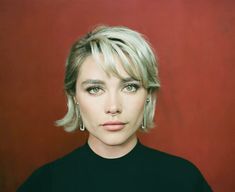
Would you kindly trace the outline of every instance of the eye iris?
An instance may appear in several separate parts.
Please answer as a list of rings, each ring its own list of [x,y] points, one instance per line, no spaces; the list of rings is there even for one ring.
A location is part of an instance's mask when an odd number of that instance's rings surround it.
[[[128,92],[129,90],[131,92],[136,90],[135,86],[133,85],[129,85],[126,87]]]
[[[91,91],[91,92],[98,93],[99,92],[99,88],[98,87],[94,87]]]
[[[134,86],[128,85],[127,88],[127,90],[131,91],[133,87]]]
[[[99,94],[101,90],[101,88],[97,87],[89,87],[85,90],[90,94]]]

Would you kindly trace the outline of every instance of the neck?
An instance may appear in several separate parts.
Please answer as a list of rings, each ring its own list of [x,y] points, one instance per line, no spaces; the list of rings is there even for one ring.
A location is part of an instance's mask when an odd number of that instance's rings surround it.
[[[100,156],[104,158],[111,159],[113,159],[121,157],[127,154],[134,148],[137,143],[137,137],[136,135],[132,135],[129,139],[122,143],[114,144],[110,144],[106,143],[91,135],[89,135],[88,142],[89,147],[91,148],[93,152]]]

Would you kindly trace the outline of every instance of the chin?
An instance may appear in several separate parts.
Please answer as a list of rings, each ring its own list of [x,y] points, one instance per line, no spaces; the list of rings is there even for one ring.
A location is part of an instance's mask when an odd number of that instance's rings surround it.
[[[107,137],[102,139],[101,141],[107,145],[111,146],[115,146],[122,145],[129,141],[129,138],[131,137],[124,136],[120,136],[114,135],[116,136],[110,136],[110,135]]]
[[[124,141],[126,140],[120,139],[107,139],[103,140],[103,144],[104,142],[105,144],[111,146],[116,146],[121,145],[126,142]]]

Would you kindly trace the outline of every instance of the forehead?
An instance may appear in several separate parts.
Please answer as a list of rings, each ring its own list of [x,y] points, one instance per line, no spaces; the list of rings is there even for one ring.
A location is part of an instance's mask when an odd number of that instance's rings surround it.
[[[87,57],[81,65],[79,70],[78,77],[78,81],[79,79],[90,78],[108,78],[112,76],[115,76],[121,79],[124,78],[130,77],[130,76],[125,70],[123,67],[121,60],[117,57],[112,57],[114,58],[113,63],[110,63],[110,66],[104,65],[104,57],[101,55],[99,55],[99,58],[95,58],[95,57],[91,55]]]

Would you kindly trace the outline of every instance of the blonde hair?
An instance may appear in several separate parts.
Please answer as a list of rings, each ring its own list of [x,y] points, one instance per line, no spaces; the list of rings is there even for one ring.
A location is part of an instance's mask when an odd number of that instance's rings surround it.
[[[74,98],[76,91],[76,82],[78,77],[78,73],[81,66],[86,58],[91,55],[95,57],[99,61],[99,55],[102,54],[105,62],[98,62],[107,73],[111,73],[120,77],[115,64],[115,56],[120,60],[124,69],[131,77],[140,81],[150,96],[150,102],[145,106],[146,127],[146,131],[154,126],[154,118],[156,99],[156,90],[160,87],[160,83],[158,73],[157,62],[152,48],[145,38],[139,33],[126,27],[120,26],[111,27],[107,26],[99,26],[77,41],[72,46],[66,62],[66,67],[64,85],[67,98],[67,104],[68,110],[66,115],[60,120],[56,121],[56,126],[62,126],[69,132],[76,130],[82,121],[79,112],[79,110],[75,103]]]

